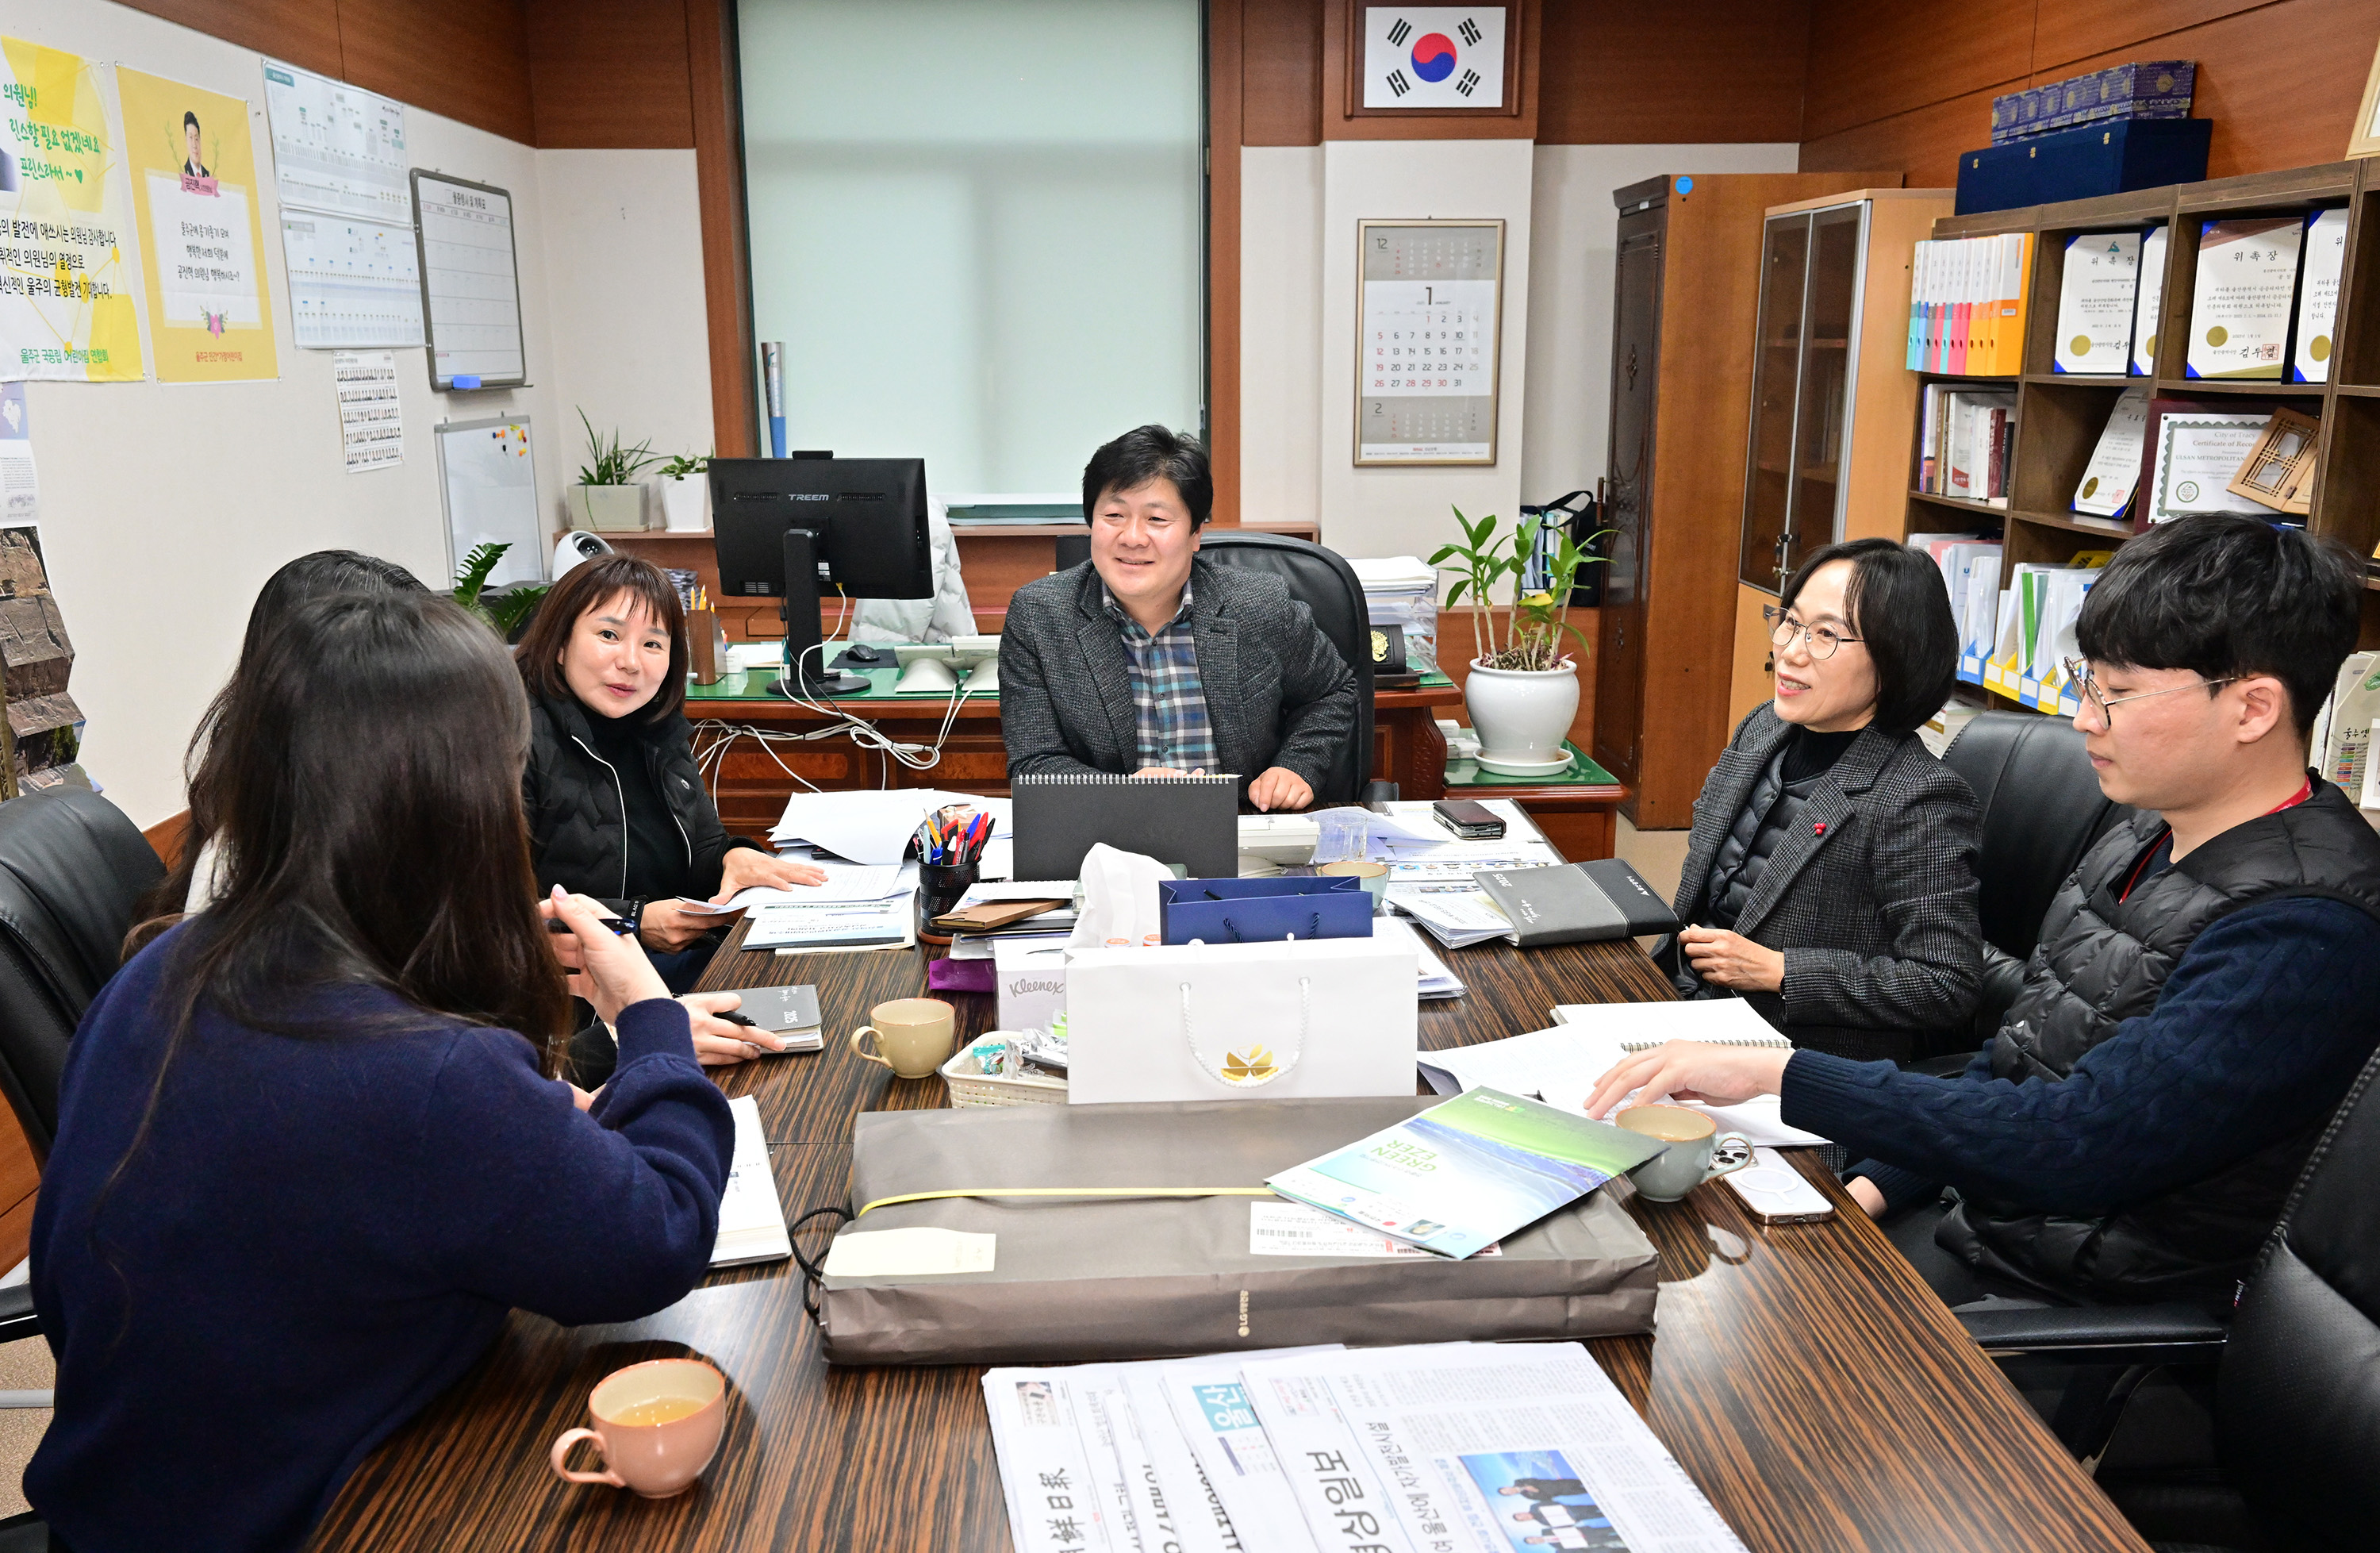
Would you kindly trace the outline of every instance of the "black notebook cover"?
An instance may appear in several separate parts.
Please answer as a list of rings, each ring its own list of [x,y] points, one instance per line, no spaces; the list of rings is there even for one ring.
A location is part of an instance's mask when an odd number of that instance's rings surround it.
[[[1627,862],[1613,859],[1526,869],[1480,871],[1473,876],[1514,926],[1514,941],[1523,948],[1576,942],[1606,940],[1673,932],[1680,926],[1672,910]]]
[[[1072,880],[1079,875],[1083,858],[1097,842],[1185,866],[1193,878],[1231,878],[1238,874],[1237,776],[1136,778],[1108,774],[1025,775],[1013,780],[1014,878],[1026,881]]]

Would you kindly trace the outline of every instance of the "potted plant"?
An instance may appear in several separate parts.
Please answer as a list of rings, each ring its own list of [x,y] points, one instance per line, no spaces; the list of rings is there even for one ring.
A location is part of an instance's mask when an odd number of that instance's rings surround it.
[[[1519,522],[1508,542],[1497,538],[1498,518],[1491,514],[1474,523],[1454,508],[1464,541],[1443,546],[1429,558],[1432,566],[1458,573],[1446,599],[1450,608],[1470,598],[1475,652],[1465,686],[1465,703],[1481,746],[1476,763],[1484,769],[1508,776],[1547,776],[1566,769],[1571,759],[1563,745],[1578,703],[1577,659],[1570,655],[1567,639],[1575,639],[1580,656],[1590,649],[1585,635],[1567,620],[1568,603],[1579,567],[1596,561],[1561,531]],[[1494,586],[1506,575],[1514,579],[1512,605],[1500,622],[1491,611]],[[1536,556],[1541,574],[1531,577],[1531,561],[1541,532],[1550,541]]]
[[[710,526],[708,495],[707,470],[710,456],[671,456],[659,470],[665,529],[673,532],[701,532]]]
[[[595,433],[583,409],[579,410],[592,461],[579,470],[579,483],[567,488],[567,506],[575,526],[599,532],[631,532],[644,529],[644,490],[633,482],[638,473],[658,460],[650,450],[650,440],[626,447],[616,431],[607,439]]]
[[[475,545],[458,569],[451,593],[455,601],[485,621],[505,641],[511,642],[534,608],[550,590],[548,583],[521,583],[493,593],[487,593],[487,581],[511,546],[508,543],[489,542]]]

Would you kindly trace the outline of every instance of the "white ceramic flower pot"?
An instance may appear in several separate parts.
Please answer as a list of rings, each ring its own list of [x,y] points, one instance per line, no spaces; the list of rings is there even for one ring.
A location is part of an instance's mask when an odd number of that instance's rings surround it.
[[[633,532],[644,529],[644,488],[640,485],[590,485],[574,484],[565,488],[568,506],[575,526],[597,532]]]
[[[1465,687],[1465,703],[1481,746],[1476,764],[1484,770],[1510,776],[1545,776],[1568,768],[1570,757],[1562,746],[1577,709],[1579,691],[1575,663],[1568,663],[1550,670],[1512,670],[1489,667],[1474,660]]]
[[[663,476],[660,482],[666,531],[674,532],[699,532],[710,527],[707,475],[696,474],[686,476]]]

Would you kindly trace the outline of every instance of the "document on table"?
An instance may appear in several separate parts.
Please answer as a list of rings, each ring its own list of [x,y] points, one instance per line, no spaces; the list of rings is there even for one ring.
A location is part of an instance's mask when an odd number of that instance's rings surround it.
[[[721,905],[681,896],[676,901],[682,913],[691,916],[723,916],[771,906],[820,905],[873,902],[914,892],[917,882],[917,865],[856,865],[821,862],[829,877],[818,886],[769,887],[757,885],[741,891]]]
[[[790,1258],[792,1252],[786,1223],[773,1176],[756,1096],[746,1095],[729,1102],[735,1126],[732,1169],[719,1204],[717,1237],[710,1265],[716,1267]]]
[[[1659,1550],[1663,1553],[1739,1553],[1743,1547],[1580,1343],[1490,1345],[1365,1350],[1242,1363],[1245,1393],[1318,1547],[1361,1547],[1387,1553],[1514,1553],[1524,1540],[1544,1546]]]
[[[899,864],[912,837],[927,816],[944,807],[964,807],[992,814],[994,838],[1012,836],[1012,801],[1002,798],[976,796],[933,789],[893,789],[869,791],[795,792],[771,838],[780,849],[797,840],[859,863],[880,865]]]
[[[1374,937],[1412,948],[1416,958],[1418,999],[1436,1000],[1463,996],[1467,990],[1466,984],[1454,975],[1409,923],[1392,916],[1374,919]]]
[[[1415,919],[1449,948],[1458,948],[1513,934],[1511,923],[1486,892],[1468,880],[1391,882],[1384,895],[1389,905]]]
[[[1555,1018],[1573,1021],[1494,1042],[1426,1053],[1418,1066],[1441,1094],[1482,1086],[1536,1097],[1560,1109],[1579,1110],[1602,1075],[1630,1054],[1622,1048],[1631,1043],[1673,1039],[1769,1042],[1777,1033],[1742,999],[1559,1006]],[[1755,1144],[1776,1146],[1813,1145],[1828,1140],[1783,1123],[1778,1098],[1772,1094],[1726,1107],[1684,1101],[1671,1102],[1710,1115],[1722,1130],[1741,1131]]]
[[[753,911],[744,948],[750,950],[892,947],[913,942],[915,905],[909,897],[895,897],[887,899],[834,904],[769,905]]]

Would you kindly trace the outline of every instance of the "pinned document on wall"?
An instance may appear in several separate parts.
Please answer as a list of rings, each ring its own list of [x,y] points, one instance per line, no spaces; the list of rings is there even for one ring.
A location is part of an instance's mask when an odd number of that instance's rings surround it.
[[[334,373],[346,471],[350,474],[395,466],[402,461],[402,426],[394,351],[361,353],[339,352],[334,358]]]
[[[275,331],[264,254],[261,196],[247,102],[118,66],[115,72],[135,212],[142,235],[150,337],[158,381],[185,383],[275,379],[278,375]]]
[[[1359,221],[1360,272],[1355,465],[1493,465],[1496,461],[1501,263],[1504,225],[1501,220]]]
[[[30,418],[24,385],[18,383],[0,385],[0,526],[19,527],[36,524],[39,519],[39,483],[30,435]]]
[[[122,183],[113,175],[116,151],[92,64],[81,56],[9,37],[0,37],[0,188],[5,192],[8,260],[0,277],[0,378],[103,382],[140,380],[144,376],[137,312],[129,289],[133,227],[123,208]]]
[[[523,416],[440,424],[435,434],[450,542],[449,574],[481,543],[511,545],[487,581],[488,588],[544,581],[548,563],[537,495],[528,419]]]
[[[404,107],[390,99],[269,58],[263,62],[264,91],[273,147],[295,342],[307,349],[416,347],[425,343],[408,184]]]

